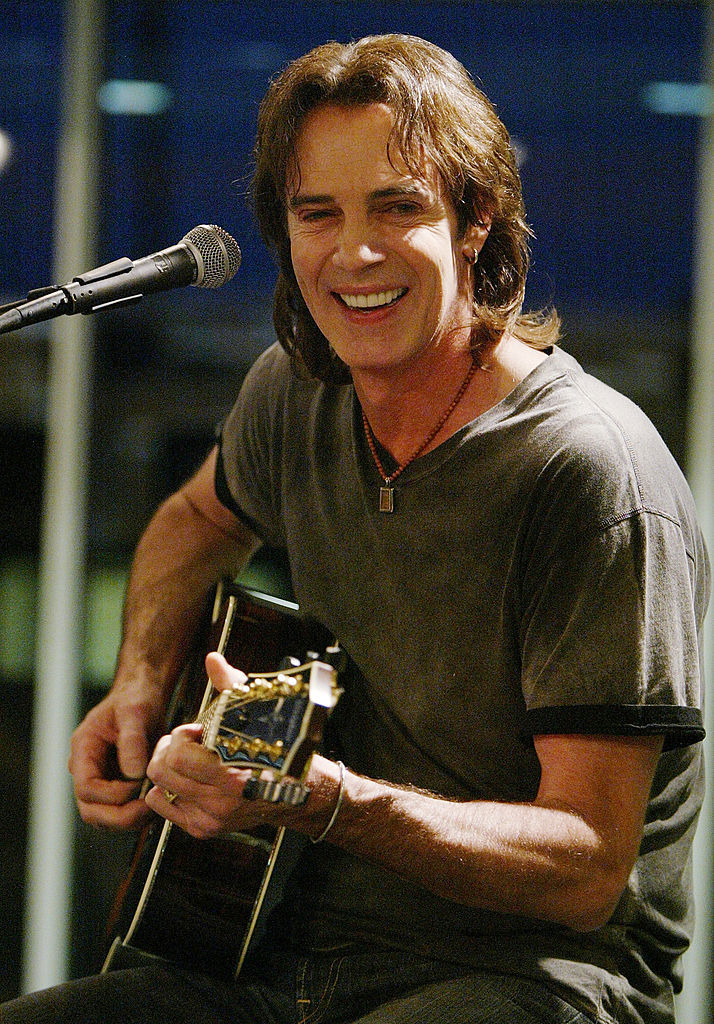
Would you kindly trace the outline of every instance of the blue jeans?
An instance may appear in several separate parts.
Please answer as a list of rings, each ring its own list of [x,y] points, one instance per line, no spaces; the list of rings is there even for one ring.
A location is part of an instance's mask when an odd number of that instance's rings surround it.
[[[220,983],[195,974],[158,965],[114,972],[69,983],[0,1006],[1,1024],[173,1024],[182,1020],[194,1024],[594,1024],[591,1020],[538,982],[474,971],[402,952],[370,949],[337,951],[304,957],[283,952],[267,954],[247,965],[236,984]]]

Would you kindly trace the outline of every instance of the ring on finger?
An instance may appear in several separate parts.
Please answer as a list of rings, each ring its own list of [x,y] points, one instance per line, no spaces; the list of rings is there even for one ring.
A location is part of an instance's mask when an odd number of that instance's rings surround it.
[[[163,792],[168,802],[172,804],[177,800],[178,794],[167,789],[163,789]]]

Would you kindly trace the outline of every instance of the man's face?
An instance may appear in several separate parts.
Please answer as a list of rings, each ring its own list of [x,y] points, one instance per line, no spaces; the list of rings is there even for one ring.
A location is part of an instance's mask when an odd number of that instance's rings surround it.
[[[459,239],[455,212],[434,169],[426,166],[421,176],[414,176],[395,152],[390,164],[387,146],[394,119],[389,108],[378,103],[354,108],[323,106],[310,113],[302,129],[297,144],[298,180],[288,184],[288,226],[294,272],[312,317],[339,357],[355,372],[386,373],[401,369],[445,343],[464,346],[468,340],[472,309],[472,292],[464,245],[480,247],[486,230],[472,227]]]

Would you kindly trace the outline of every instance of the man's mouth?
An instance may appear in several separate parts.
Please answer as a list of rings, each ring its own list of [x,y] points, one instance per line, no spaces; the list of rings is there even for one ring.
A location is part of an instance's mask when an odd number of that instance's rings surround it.
[[[365,309],[372,310],[389,306],[396,302],[407,292],[407,288],[397,288],[394,289],[366,294],[337,293],[342,302],[351,309]]]

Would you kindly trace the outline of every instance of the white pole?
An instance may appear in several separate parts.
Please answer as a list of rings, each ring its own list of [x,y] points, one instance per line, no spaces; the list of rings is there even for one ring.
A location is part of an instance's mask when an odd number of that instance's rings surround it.
[[[72,879],[72,855],[75,819],[66,767],[69,737],[76,721],[80,689],[88,434],[92,379],[92,320],[80,315],[56,319],[51,332],[37,646],[33,720],[23,972],[23,991],[28,992],[65,980],[68,975]],[[65,281],[94,265],[94,235],[99,128],[96,98],[102,50],[101,0],[67,0],[65,9],[64,90],[57,170],[54,239],[54,283]]]
[[[692,332],[690,406],[688,433],[687,470],[711,554],[714,561],[714,117],[710,116],[702,125]],[[705,670],[708,687],[705,715],[706,734],[705,753],[708,762],[707,791],[694,845],[694,887],[697,918],[694,942],[685,959],[684,989],[677,1006],[679,1024],[701,1024],[714,1020],[712,956],[714,949],[714,928],[712,904],[712,887],[714,883],[714,802],[712,765],[714,758],[714,608],[710,608],[705,631]],[[709,85],[714,89],[714,4],[709,3],[707,70]]]

